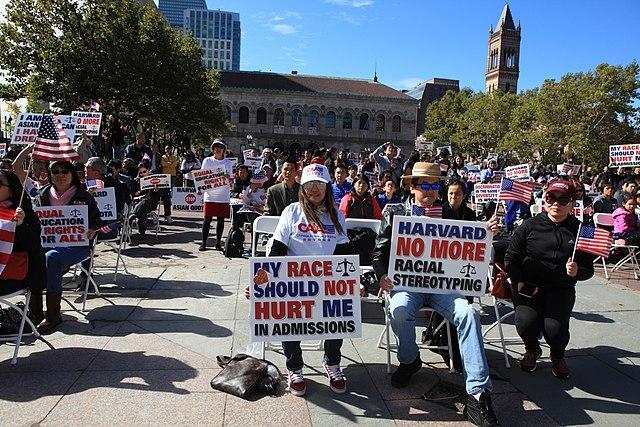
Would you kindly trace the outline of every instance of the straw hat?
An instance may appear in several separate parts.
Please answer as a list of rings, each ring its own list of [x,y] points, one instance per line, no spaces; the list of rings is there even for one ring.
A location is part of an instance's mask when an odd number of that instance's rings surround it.
[[[413,167],[411,175],[405,175],[401,177],[402,179],[407,178],[431,178],[446,179],[441,174],[440,165],[435,163],[420,162],[416,162]]]

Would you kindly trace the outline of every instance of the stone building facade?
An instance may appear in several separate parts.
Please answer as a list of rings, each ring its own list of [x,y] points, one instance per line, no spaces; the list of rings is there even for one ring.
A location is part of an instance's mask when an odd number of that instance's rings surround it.
[[[224,136],[229,148],[237,153],[249,146],[279,148],[298,154],[303,150],[324,147],[334,147],[355,152],[371,151],[386,141],[392,141],[405,149],[414,147],[418,101],[375,80],[365,80],[256,72],[241,72],[225,71],[220,73],[220,98],[226,118],[234,127],[233,131]]]

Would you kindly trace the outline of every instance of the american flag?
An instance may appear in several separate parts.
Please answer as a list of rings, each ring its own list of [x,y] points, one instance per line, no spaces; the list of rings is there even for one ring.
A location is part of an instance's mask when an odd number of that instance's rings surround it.
[[[572,176],[578,175],[581,168],[581,166],[579,165],[575,165],[567,163],[563,163],[561,171],[563,173]]]
[[[514,200],[529,203],[531,199],[534,186],[534,184],[529,182],[518,182],[507,178],[503,178],[500,190],[498,194],[498,201],[507,201]]]
[[[117,229],[118,225],[118,222],[114,222],[104,226],[99,229],[98,230],[99,233],[104,234],[108,234]]]
[[[63,130],[61,121],[57,115],[46,114],[43,118],[37,133],[37,137],[33,151],[33,157],[40,160],[51,161],[61,160],[72,161],[79,159],[78,155],[74,150],[70,141]]]
[[[426,216],[432,218],[442,218],[442,206],[436,206],[422,207],[414,204],[412,207],[412,216]]]
[[[576,250],[578,250],[606,258],[608,257],[613,240],[612,234],[607,230],[600,228],[585,226],[581,226],[576,245]]]
[[[89,179],[91,180],[86,180],[86,185],[87,189],[103,189],[104,187],[104,183],[102,180],[96,179]]]
[[[14,243],[16,222],[12,221],[16,211],[3,208],[0,208],[0,275],[8,263],[12,252]]]

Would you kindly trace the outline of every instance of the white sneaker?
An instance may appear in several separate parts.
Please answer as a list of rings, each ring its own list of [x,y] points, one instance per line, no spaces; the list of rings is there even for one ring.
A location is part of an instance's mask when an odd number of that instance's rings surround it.
[[[168,216],[168,215],[164,217],[166,223],[171,224],[173,222],[171,216]]]
[[[327,375],[329,379],[329,383],[331,390],[338,394],[342,394],[346,392],[346,380],[341,370],[340,365],[328,365],[323,362],[323,366]]]

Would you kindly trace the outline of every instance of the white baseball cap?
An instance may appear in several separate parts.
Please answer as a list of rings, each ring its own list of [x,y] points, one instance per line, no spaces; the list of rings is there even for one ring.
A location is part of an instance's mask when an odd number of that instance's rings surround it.
[[[331,181],[330,175],[327,167],[323,165],[319,164],[311,164],[303,168],[301,179],[301,186],[308,182],[317,181],[322,182],[326,184]]]

